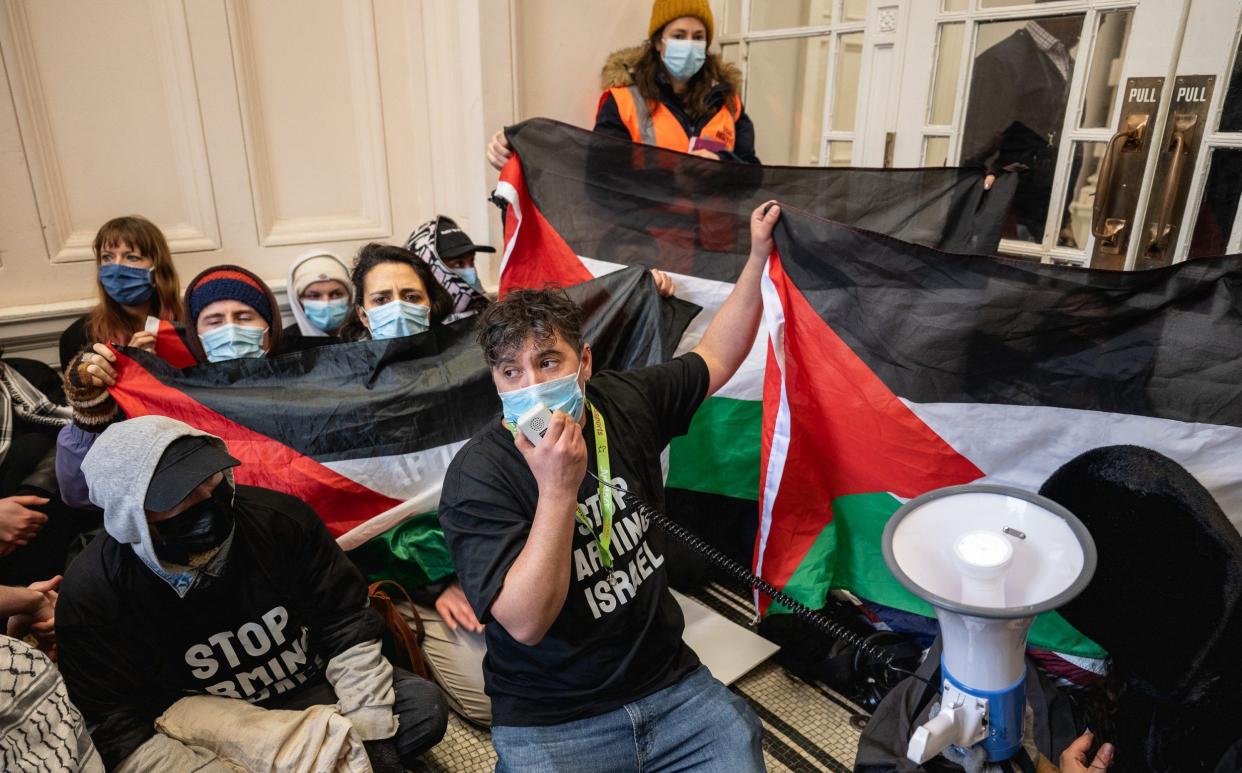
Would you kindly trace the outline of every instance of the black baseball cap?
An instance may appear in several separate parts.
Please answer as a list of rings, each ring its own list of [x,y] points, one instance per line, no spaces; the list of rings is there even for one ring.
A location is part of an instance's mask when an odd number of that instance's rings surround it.
[[[148,485],[144,506],[145,510],[159,512],[170,510],[184,499],[198,486],[217,472],[240,465],[240,461],[230,455],[210,439],[202,436],[186,435],[176,439],[167,447],[160,459]]]
[[[436,240],[435,244],[437,256],[445,260],[452,259],[471,252],[485,252],[492,253],[496,252],[495,248],[485,245],[474,244],[470,237],[464,233],[452,219],[442,216],[438,216],[436,226]]]

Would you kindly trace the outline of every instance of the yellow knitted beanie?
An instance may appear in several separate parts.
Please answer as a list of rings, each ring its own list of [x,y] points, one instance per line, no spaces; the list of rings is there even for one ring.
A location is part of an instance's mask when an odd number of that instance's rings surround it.
[[[703,22],[706,28],[706,41],[709,46],[714,36],[714,19],[708,0],[654,0],[648,34],[649,38],[670,22],[678,18],[689,16],[697,18]]]

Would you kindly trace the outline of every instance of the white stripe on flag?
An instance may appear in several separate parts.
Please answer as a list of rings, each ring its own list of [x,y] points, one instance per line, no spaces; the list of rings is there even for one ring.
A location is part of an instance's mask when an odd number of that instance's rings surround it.
[[[687,275],[666,272],[675,281],[675,296],[704,308],[688,326],[674,354],[679,355],[688,352],[698,345],[706,329],[733,288],[733,283],[709,280]],[[747,356],[735,374],[714,396],[756,401],[762,400],[764,371],[768,336],[765,321],[761,319],[758,333]],[[626,268],[621,264],[578,256],[593,276],[598,277]]]
[[[766,471],[763,488],[760,493],[760,507],[759,542],[754,573],[762,578],[767,544],[773,517],[774,503],[781,484],[790,438],[790,410],[786,391],[784,342],[785,320],[780,297],[770,276],[771,257],[765,264],[761,279],[761,289],[764,320],[769,331],[776,364],[780,371],[780,401],[777,412],[769,456],[765,461]],[[754,601],[757,612],[759,608],[758,591],[754,591]]]
[[[1103,446],[1126,444],[1147,447],[1179,462],[1209,490],[1234,525],[1242,530],[1242,428],[1202,423],[1193,423],[1134,415],[1051,407],[972,403],[916,403],[902,399],[905,404],[938,435],[987,474],[977,482],[1003,483],[1036,492],[1046,479],[1063,464],[1085,451]]]
[[[517,241],[517,235],[522,223],[522,213],[517,192],[513,185],[505,181],[498,181],[493,193],[499,198],[506,201],[512,209],[512,215],[515,219],[515,224],[512,236],[504,245],[502,260],[497,276],[503,278],[504,272],[511,255],[513,248]]]
[[[457,452],[468,440],[457,442],[408,454],[333,461],[324,463],[329,469],[392,499],[402,500],[401,504],[372,518],[338,538],[338,543],[346,550],[359,546],[412,516],[436,510],[439,504],[444,476],[449,464]]]

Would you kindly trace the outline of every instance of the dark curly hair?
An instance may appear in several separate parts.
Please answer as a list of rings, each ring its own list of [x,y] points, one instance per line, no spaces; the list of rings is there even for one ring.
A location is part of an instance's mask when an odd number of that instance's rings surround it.
[[[370,337],[367,327],[362,323],[358,310],[363,304],[365,279],[374,268],[383,263],[396,263],[411,266],[426,289],[430,302],[430,324],[437,325],[453,312],[453,302],[447,291],[437,282],[428,265],[409,250],[398,246],[372,242],[359,249],[351,271],[351,280],[357,305],[343,326],[340,333],[341,338],[348,341],[365,340]]]
[[[581,351],[583,338],[582,334],[583,314],[579,306],[559,287],[548,287],[543,289],[520,289],[511,291],[500,301],[489,306],[480,317],[478,339],[490,368],[494,367],[523,346],[528,339],[533,339],[537,345],[551,345],[558,335],[576,351]]]

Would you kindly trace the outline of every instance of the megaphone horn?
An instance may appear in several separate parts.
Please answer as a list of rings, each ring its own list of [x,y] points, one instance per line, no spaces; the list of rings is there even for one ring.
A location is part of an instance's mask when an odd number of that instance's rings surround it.
[[[979,484],[950,487],[928,492],[902,505],[890,518],[883,533],[882,550],[887,567],[907,589],[933,606],[940,625],[943,645],[940,713],[913,732],[906,756],[921,765],[951,744],[964,747],[982,745],[990,762],[1010,759],[1021,746],[1025,700],[1025,638],[1035,615],[1059,607],[1077,596],[1091,580],[1097,561],[1094,543],[1082,522],[1058,503],[1030,492],[1005,485]]]

